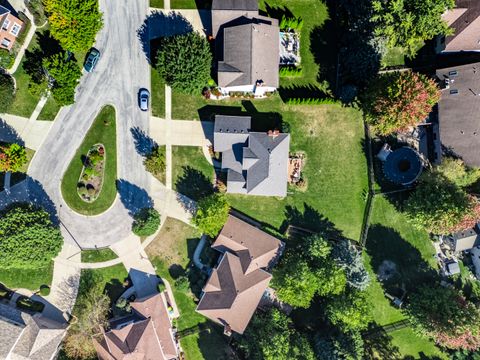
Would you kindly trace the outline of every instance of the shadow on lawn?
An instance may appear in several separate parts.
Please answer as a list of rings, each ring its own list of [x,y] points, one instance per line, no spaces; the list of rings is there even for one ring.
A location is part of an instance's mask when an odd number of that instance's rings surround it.
[[[125,207],[129,211],[129,215],[133,217],[136,214],[141,210],[145,208],[149,208],[153,207],[154,203],[152,199],[145,190],[123,179],[119,179],[116,184],[117,186],[117,190],[120,196],[120,199]]]
[[[150,42],[158,38],[184,34],[193,31],[193,28],[189,21],[181,14],[173,11],[167,14],[159,11],[154,11],[145,19],[143,24],[137,31],[137,36],[142,45],[143,50],[147,59],[150,63],[155,64],[156,49],[158,49],[158,45],[155,41],[152,45]]]
[[[182,174],[175,183],[176,189],[179,193],[183,194],[192,199],[197,201],[204,197],[213,193],[214,191],[212,181],[200,171],[192,167],[188,166],[182,166]]]
[[[38,47],[34,48],[33,51],[29,50],[25,50],[25,55],[22,67],[35,83],[40,83],[44,77],[43,60],[44,59],[56,54],[63,52],[63,50],[58,41],[52,37],[49,30],[44,30],[46,31],[36,33]]]
[[[130,128],[131,135],[132,134],[137,152],[142,156],[145,157],[149,155],[155,147],[159,146],[153,139],[148,136],[146,132],[138,127]]]
[[[265,11],[260,9],[259,14],[265,16],[266,16],[277,19],[281,21],[282,17],[289,18],[295,18],[294,14],[285,6],[273,6],[265,2]]]
[[[370,325],[363,337],[364,342],[365,354],[365,359],[386,359],[390,358],[393,359],[402,359],[398,348],[392,344],[392,337],[380,326],[375,323]]]
[[[386,259],[396,264],[396,270],[397,274],[383,284],[386,288],[391,287],[397,288],[404,284],[407,290],[413,290],[421,284],[425,282],[432,281],[436,278],[437,274],[422,257],[419,251],[407,241],[395,230],[378,224],[375,224],[370,227],[366,243],[366,249],[371,258],[371,264],[374,272],[378,273],[379,268]]]

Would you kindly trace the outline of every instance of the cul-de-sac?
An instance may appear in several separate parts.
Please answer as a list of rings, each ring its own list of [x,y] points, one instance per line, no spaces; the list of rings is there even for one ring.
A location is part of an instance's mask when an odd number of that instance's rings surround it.
[[[480,360],[480,0],[0,0],[0,360]]]

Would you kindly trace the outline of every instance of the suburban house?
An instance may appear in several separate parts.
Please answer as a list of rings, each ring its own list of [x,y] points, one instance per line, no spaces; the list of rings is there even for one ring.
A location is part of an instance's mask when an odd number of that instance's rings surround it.
[[[227,95],[231,92],[237,92],[253,94],[258,97],[264,96],[268,93],[275,91],[279,84],[280,42],[278,20],[258,15],[258,0],[212,0],[212,35],[215,40],[216,51],[217,83],[222,94]]]
[[[469,166],[480,166],[480,158],[478,155],[478,149],[480,149],[480,126],[478,122],[478,115],[480,112],[480,63],[475,63],[464,65],[441,69],[437,70],[436,75],[442,89],[442,93],[441,98],[438,104],[438,112],[439,134],[441,143],[446,152],[451,153],[460,158]]]
[[[283,197],[287,196],[288,168],[290,135],[276,131],[262,132],[251,132],[251,116],[229,116],[217,115],[215,119],[214,132],[214,151],[222,154],[221,166],[227,173],[227,192],[251,195],[276,196]]]
[[[168,311],[167,301],[164,293],[159,293],[146,298],[138,299],[134,302],[130,303],[132,310],[132,314],[127,316],[110,322],[110,330],[106,332],[101,340],[94,340],[94,344],[97,352],[98,358],[102,360],[150,359],[167,360],[179,359],[179,348],[174,336],[171,320]]]
[[[0,21],[1,25],[0,32],[0,44],[2,48],[9,50],[12,48],[17,38],[21,31],[24,24],[23,22],[12,14],[10,10],[5,7],[0,5]]]
[[[233,331],[240,334],[244,332],[273,276],[266,270],[271,268],[280,255],[283,249],[283,242],[238,218],[230,215],[221,232],[211,247],[222,253],[217,266],[212,272],[210,277],[203,289],[202,295],[196,310],[213,321],[224,326],[226,335],[230,335]]]
[[[476,0],[456,0],[456,6],[453,10],[446,11],[442,17],[454,31],[453,35],[436,37],[436,48],[437,52],[479,51],[480,49],[480,3]]]
[[[65,324],[60,324],[37,313],[33,315],[6,304],[0,303],[0,360],[14,360],[18,359],[41,360],[52,360],[56,358],[61,342],[65,334]]]

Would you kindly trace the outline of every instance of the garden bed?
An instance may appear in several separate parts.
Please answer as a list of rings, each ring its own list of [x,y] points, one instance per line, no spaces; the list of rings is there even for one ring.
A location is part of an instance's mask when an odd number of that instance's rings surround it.
[[[90,203],[96,200],[101,192],[104,180],[106,159],[105,146],[102,144],[95,144],[89,150],[86,156],[84,157],[83,162],[84,163],[77,187],[77,192],[82,200]]]

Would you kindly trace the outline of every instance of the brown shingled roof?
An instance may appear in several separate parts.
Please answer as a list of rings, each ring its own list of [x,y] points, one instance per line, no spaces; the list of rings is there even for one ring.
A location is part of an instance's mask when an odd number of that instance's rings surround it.
[[[262,269],[268,268],[280,253],[283,243],[259,229],[231,215],[212,247],[224,254],[217,268],[213,270],[212,274],[203,290],[203,295],[196,310],[214,321],[225,326],[238,333],[243,333],[255,311],[271,278],[271,274]]]

